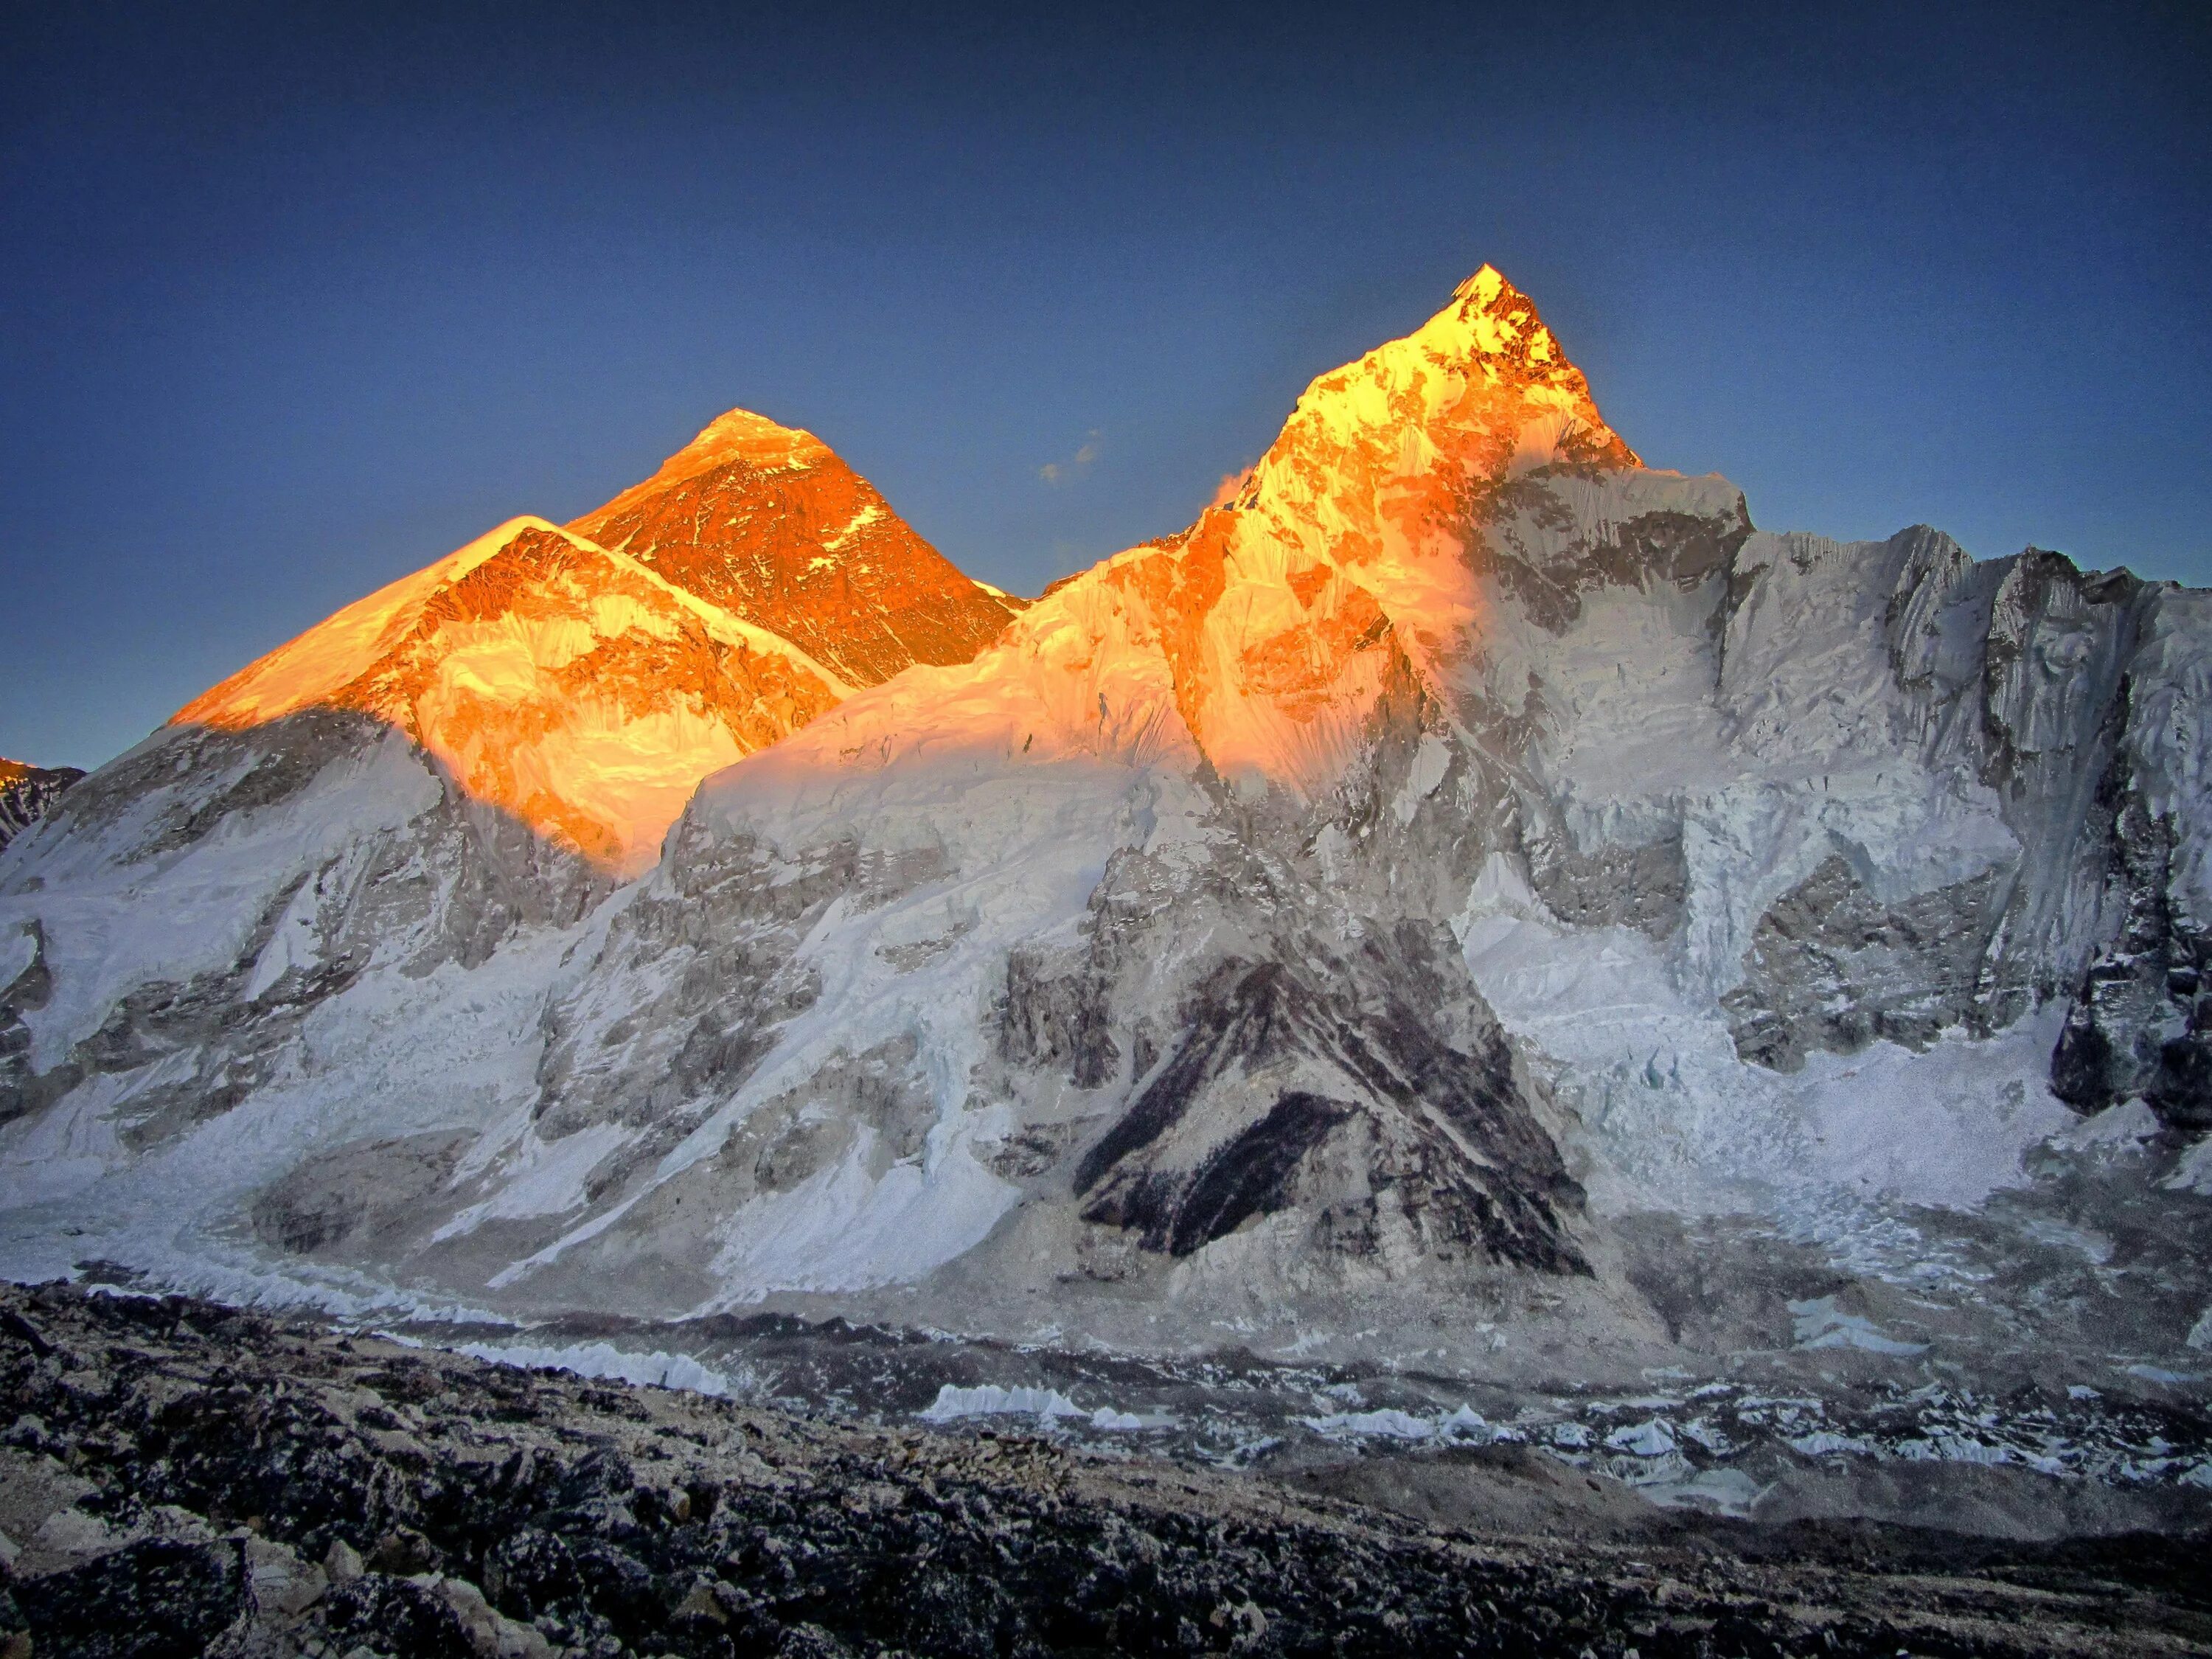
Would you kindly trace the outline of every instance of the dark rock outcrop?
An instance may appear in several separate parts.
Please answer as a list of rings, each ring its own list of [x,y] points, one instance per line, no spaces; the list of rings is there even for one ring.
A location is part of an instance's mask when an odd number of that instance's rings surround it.
[[[0,849],[40,819],[52,808],[62,793],[86,775],[79,768],[40,769],[0,757]]]

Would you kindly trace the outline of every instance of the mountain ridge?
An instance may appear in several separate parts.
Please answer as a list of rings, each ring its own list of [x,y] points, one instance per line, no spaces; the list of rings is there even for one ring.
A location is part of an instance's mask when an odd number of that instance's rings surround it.
[[[2191,1227],[2212,1186],[2203,1069],[2212,1049],[2212,594],[2092,574],[2039,553],[1980,562],[1925,526],[1867,544],[1758,529],[1735,485],[1644,468],[1527,297],[1486,266],[1424,325],[1314,380],[1242,487],[1182,531],[1112,556],[1000,620],[970,653],[856,684],[688,790],[657,852],[616,880],[389,724],[367,732],[319,706],[268,727],[185,732],[88,781],[0,862],[0,1261],[27,1273],[100,1257],[221,1294],[524,1320],[592,1313],[694,1321],[748,1308],[1156,1352],[1236,1340],[1285,1353],[1388,1355],[1521,1381],[1711,1367],[1729,1344],[1795,1354],[1798,1307],[1846,1297],[1865,1363],[2002,1371],[2039,1344],[2100,1378],[2130,1364],[2182,1376],[2212,1302],[2212,1267]],[[759,491],[824,469],[802,433],[734,419],[617,519]],[[656,594],[673,578],[575,531],[534,525],[532,548],[627,572]]]
[[[569,529],[628,554],[684,588],[793,642],[856,684],[873,684],[915,663],[947,664],[971,658],[1021,604],[963,575],[891,510],[878,491],[812,434],[739,408],[717,417],[647,479],[571,523]]]
[[[86,775],[80,768],[42,768],[0,757],[0,849],[44,815],[66,789]]]

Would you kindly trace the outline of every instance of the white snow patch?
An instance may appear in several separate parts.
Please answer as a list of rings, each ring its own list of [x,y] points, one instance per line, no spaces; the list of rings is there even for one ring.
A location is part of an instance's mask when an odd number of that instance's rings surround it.
[[[1297,1419],[1317,1434],[1329,1439],[1351,1439],[1373,1437],[1413,1440],[1434,1438],[1438,1431],[1437,1423],[1395,1408],[1382,1408],[1361,1412],[1332,1413],[1326,1416],[1304,1418]]]
[[[2085,1119],[2077,1118],[2053,1137],[2055,1144],[2068,1151],[2082,1152],[2092,1150],[2125,1151],[2159,1134],[2161,1126],[2154,1111],[2140,1097],[2125,1101]]]
[[[522,1344],[470,1343],[459,1346],[455,1352],[483,1361],[520,1369],[556,1369],[592,1379],[611,1378],[635,1384],[679,1389],[723,1398],[733,1392],[730,1377],[689,1356],[655,1350],[648,1353],[631,1352],[604,1342],[542,1347]]]
[[[501,1173],[503,1182],[492,1197],[459,1212],[431,1235],[433,1243],[470,1232],[489,1220],[562,1214],[586,1202],[588,1176],[608,1156],[636,1136],[618,1123],[596,1123],[550,1143],[540,1140],[532,1129]]]
[[[1556,1086],[1592,1145],[1592,1205],[1610,1214],[1647,1209],[1778,1211],[1821,1228],[1835,1224],[1837,1194],[1965,1209],[2026,1178],[2023,1153],[2075,1121],[2047,1089],[2047,1060],[2063,1010],[2045,1010],[1984,1041],[1949,1031],[1922,1054],[1883,1041],[1853,1056],[1814,1054],[1794,1076],[1741,1060],[1724,1014],[1704,992],[1683,989],[1660,945],[1626,927],[1568,929],[1549,917],[1514,863],[1496,855],[1484,866],[1455,926],[1476,983],[1509,1030],[1565,1069]]]
[[[1872,1352],[1893,1355],[1911,1355],[1925,1352],[1927,1345],[1899,1341],[1884,1335],[1874,1323],[1863,1316],[1838,1311],[1832,1296],[1806,1301],[1793,1301],[1786,1304],[1794,1321],[1794,1339],[1797,1347],[1809,1349],[1850,1347]]]
[[[37,944],[27,925],[12,929],[0,938],[0,989],[9,986],[37,959]]]
[[[1613,1431],[1606,1436],[1605,1443],[1614,1449],[1624,1451],[1638,1457],[1656,1457],[1677,1451],[1678,1443],[1670,1425],[1656,1416],[1641,1424],[1626,1426]]]
[[[1636,1488],[1647,1501],[1663,1508],[1686,1508],[1705,1510],[1738,1518],[1747,1516],[1765,1489],[1744,1471],[1729,1468],[1702,1470],[1686,1478]]]
[[[1105,1407],[1088,1414],[1059,1390],[1021,1385],[1010,1389],[990,1383],[967,1388],[945,1383],[933,1404],[917,1414],[925,1420],[941,1423],[982,1415],[1028,1415],[1044,1422],[1060,1418],[1090,1418],[1096,1427],[1115,1428],[1143,1426],[1139,1420],[1100,1422],[1101,1415],[1121,1416]]]

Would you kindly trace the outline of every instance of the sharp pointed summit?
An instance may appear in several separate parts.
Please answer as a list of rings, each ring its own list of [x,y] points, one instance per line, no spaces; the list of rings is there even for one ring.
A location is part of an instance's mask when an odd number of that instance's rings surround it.
[[[356,603],[210,690],[178,713],[172,725],[239,732],[319,708],[365,715],[402,734],[436,758],[466,793],[616,876],[632,876],[658,858],[661,837],[701,778],[801,727],[854,690],[916,662],[966,661],[1020,606],[969,580],[911,531],[876,491],[811,434],[736,409],[714,420],[651,477],[567,529],[526,516]]]
[[[742,409],[719,416],[647,480],[570,524],[569,529],[629,556],[672,583],[790,641],[856,685],[877,684],[911,665],[964,663],[1000,631],[1020,603],[965,576],[900,518],[873,486],[812,434]]]

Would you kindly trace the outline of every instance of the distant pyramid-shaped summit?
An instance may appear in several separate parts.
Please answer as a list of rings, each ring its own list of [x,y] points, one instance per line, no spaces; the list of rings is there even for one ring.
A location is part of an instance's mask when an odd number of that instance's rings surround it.
[[[368,715],[434,755],[467,794],[618,876],[646,868],[700,778],[787,736],[852,693],[915,664],[967,661],[1020,606],[968,579],[907,526],[878,492],[812,434],[737,410],[719,418],[650,479],[567,528],[525,516],[343,610],[187,704],[171,724],[238,732],[319,708]]]
[[[915,664],[945,665],[968,661],[998,634],[1021,603],[965,576],[897,515],[875,488],[814,435],[742,409],[719,416],[647,479],[568,527],[635,559],[671,582],[786,639],[855,685],[873,685]]]

